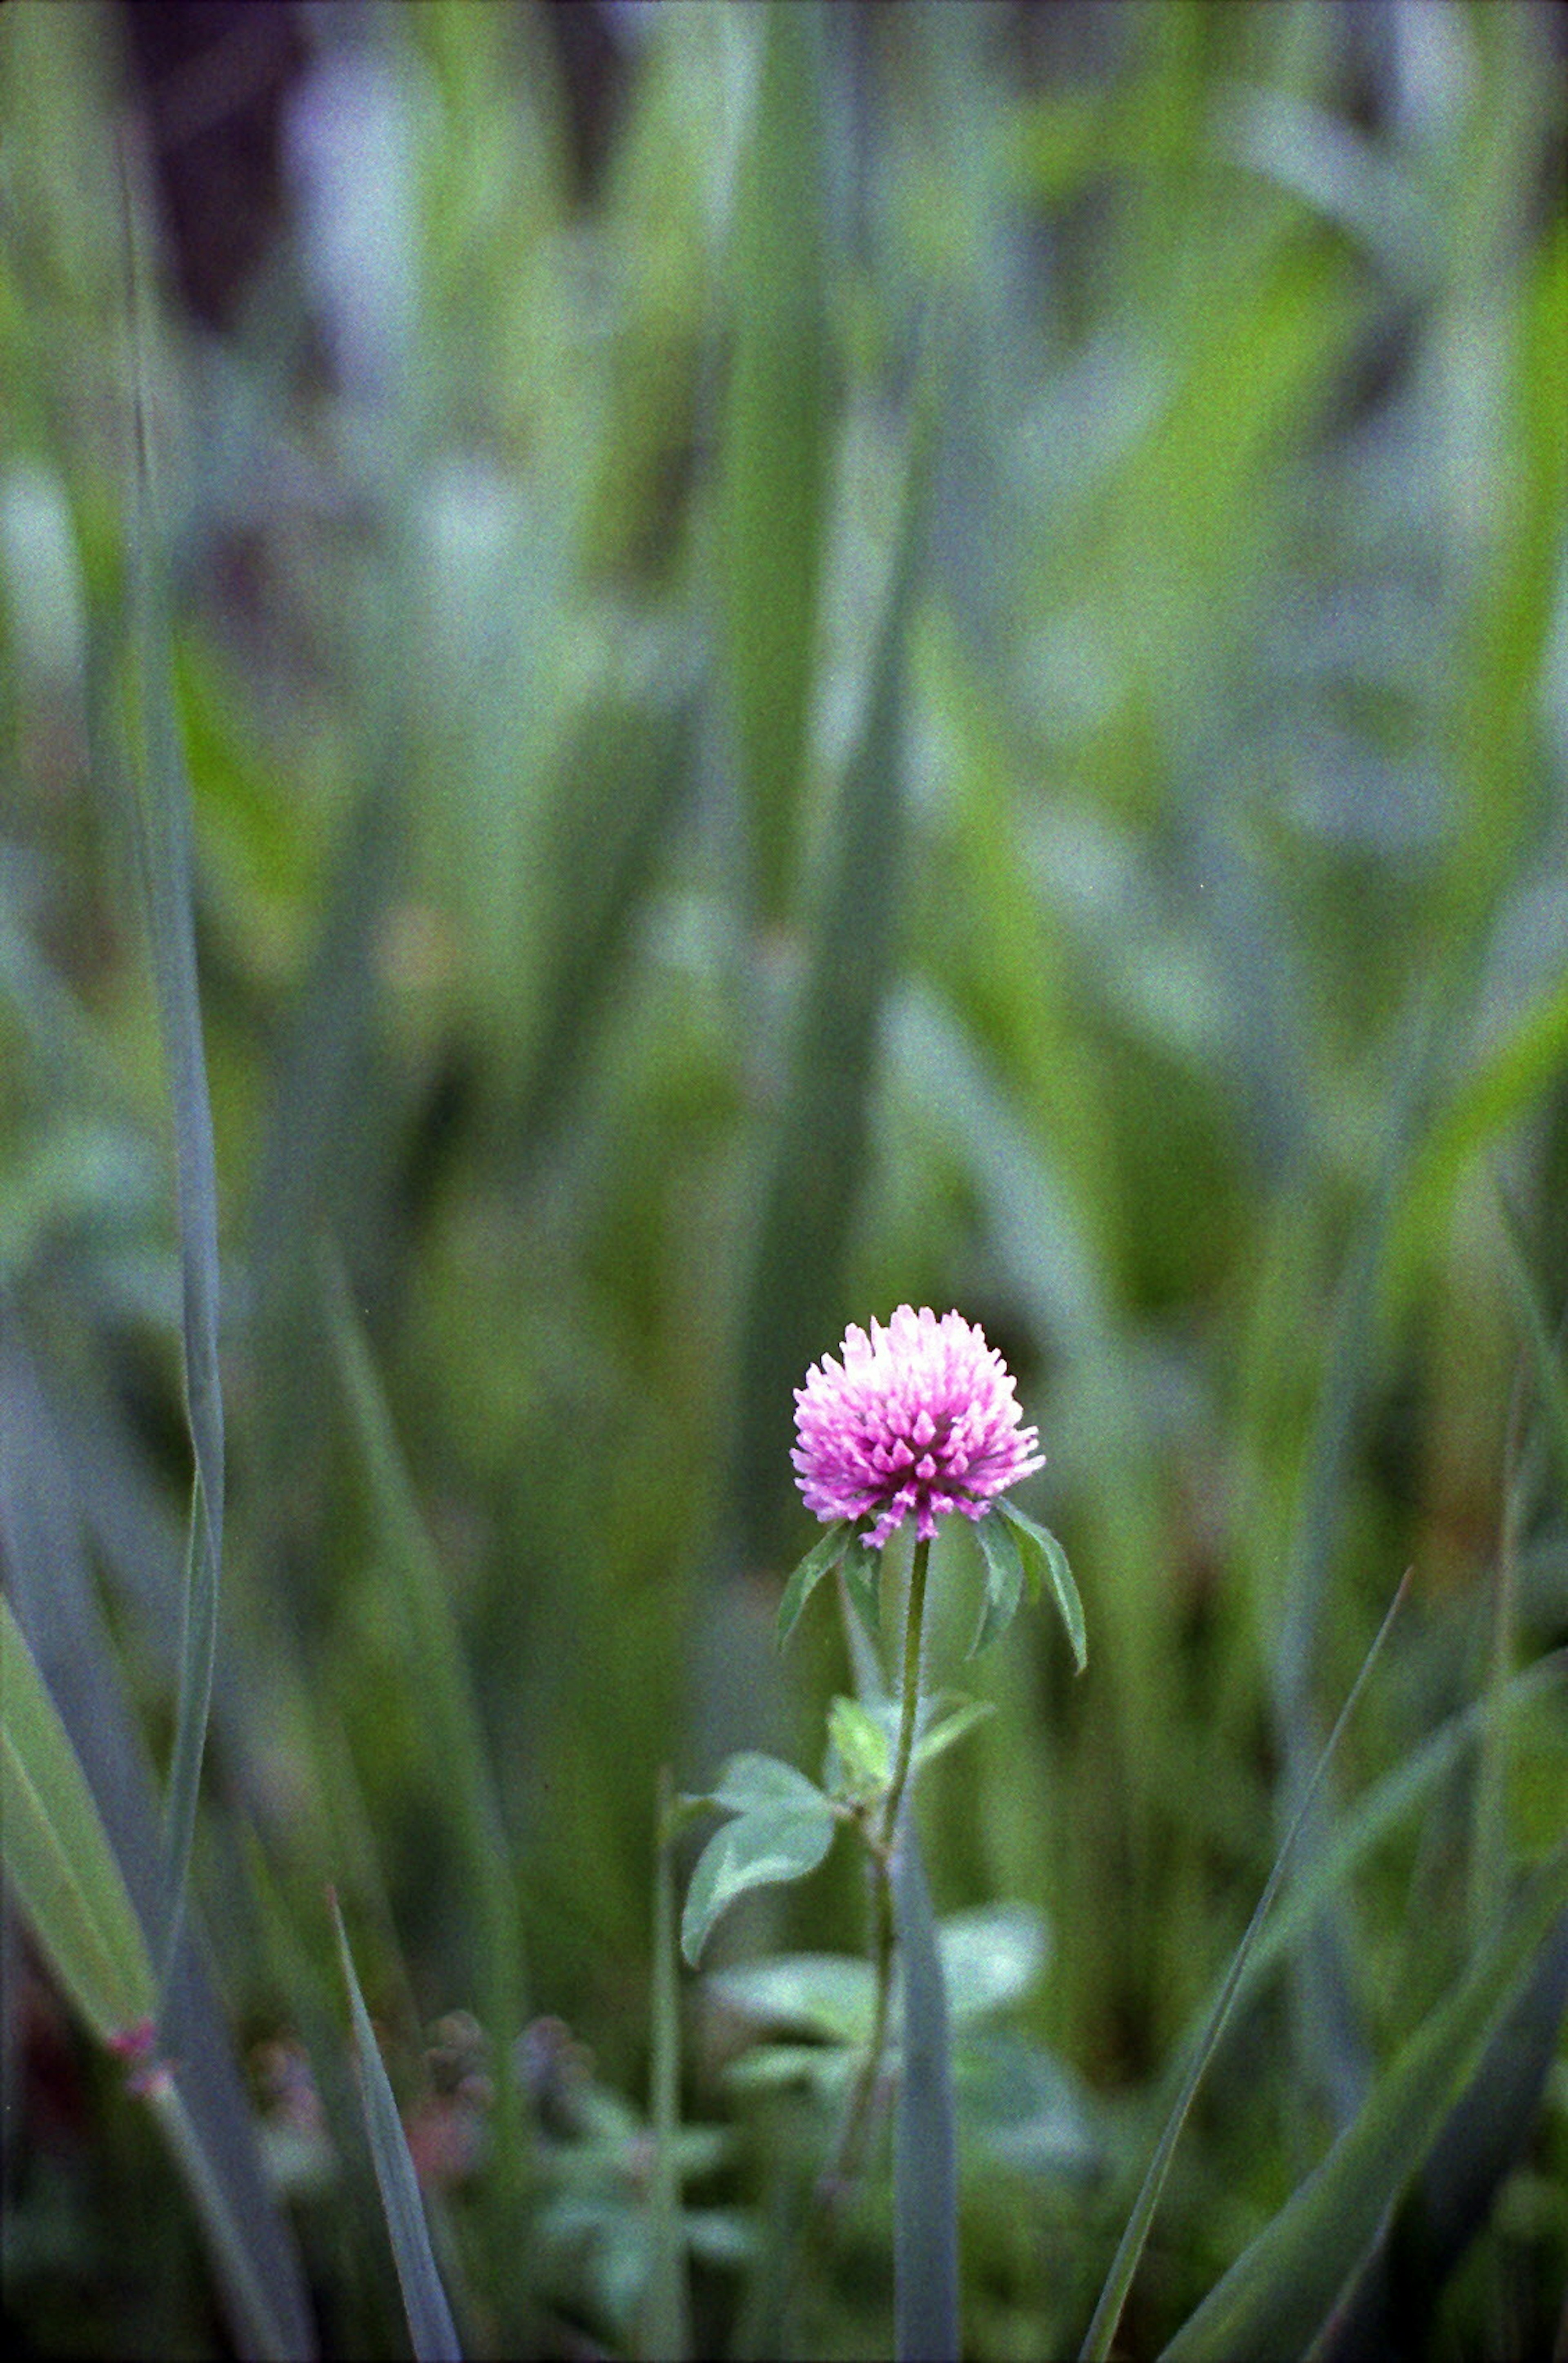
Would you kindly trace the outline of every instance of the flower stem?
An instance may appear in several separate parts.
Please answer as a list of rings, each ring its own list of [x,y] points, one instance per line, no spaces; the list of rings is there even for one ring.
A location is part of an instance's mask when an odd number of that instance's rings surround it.
[[[892,1781],[888,1791],[882,1833],[883,1851],[890,1855],[895,1844],[899,1815],[907,1781],[918,1714],[922,1633],[930,1544],[929,1537],[923,1537],[915,1544],[906,1624],[900,1731]]]
[[[930,1543],[923,1537],[915,1544],[906,1623],[900,1725],[897,1748],[878,1834],[864,1830],[871,1858],[875,1992],[873,2026],[865,2058],[856,2082],[833,2163],[818,2183],[818,2197],[827,2204],[843,2198],[854,2176],[868,2128],[886,2038],[895,1958],[895,1917],[891,1871],[902,1807],[908,1783],[918,1716],[923,1625]]]

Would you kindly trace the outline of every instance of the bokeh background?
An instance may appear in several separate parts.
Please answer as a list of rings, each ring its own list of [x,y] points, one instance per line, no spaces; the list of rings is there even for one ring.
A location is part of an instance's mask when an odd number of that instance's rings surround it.
[[[474,2351],[620,2352],[637,2344],[657,1800],[661,1769],[700,1790],[728,1749],[769,1746],[816,1769],[843,1647],[825,1596],[782,1660],[772,1643],[780,1578],[812,1538],[789,1473],[793,1387],[850,1318],[958,1304],[1004,1350],[1049,1464],[1022,1499],[1061,1535],[1089,1621],[1090,1662],[1077,1681],[1047,1614],[968,1670],[996,1712],[932,1769],[926,1847],[939,1911],[1016,1907],[978,1924],[1004,2007],[976,2040],[964,2113],[965,2339],[976,2357],[1036,2357],[1075,2344],[1199,2013],[1402,1571],[1412,1594],[1336,1766],[1334,1812],[1416,1764],[1429,1735],[1568,1636],[1568,1472],[1552,1458],[1548,1348],[1568,1294],[1568,209],[1562,28],[1550,8],[1443,0],[1063,0],[1063,6],[9,5],[0,14],[0,1535],[7,1584],[138,1874],[171,1731],[190,1463],[183,1400],[172,1119],[118,719],[139,371],[150,415],[192,816],[192,875],[222,1240],[223,1384],[229,1436],[222,1643],[195,1866],[206,1966],[192,2053],[236,2156],[257,2147],[276,2221],[258,2235],[328,2352],[401,2351],[396,2291],[357,2125],[328,1884],[341,1899]],[[1182,2150],[1121,2336],[1154,2352],[1320,2155],[1468,1957],[1492,1900],[1568,1823],[1563,1692],[1548,1685],[1365,1849],[1216,2060]],[[6,1932],[6,2308],[35,2352],[208,2352],[229,2336],[173,2166],[14,1924]],[[1567,1958],[1536,1980],[1538,2075],[1496,2116],[1496,2169],[1407,2291],[1412,2353],[1540,2354],[1560,2328],[1568,2273],[1568,2063],[1559,2029]],[[822,2152],[810,2077],[747,2075],[748,2027],[688,1979],[684,2107],[714,2137],[692,2154],[699,2352],[767,2353],[790,2193]],[[796,2292],[796,2336],[820,2354],[874,2353],[887,2337],[884,2191]],[[851,1866],[733,1915],[717,1965],[791,1946],[853,1953],[864,1936]],[[433,1703],[442,1681],[472,1686],[505,1863],[482,1896]],[[368,1468],[347,1415],[327,1315],[333,1256],[363,1324],[401,1477]],[[487,2197],[486,2124],[509,2056],[555,2162],[504,2221]],[[461,1657],[437,1668],[390,1570],[389,1492],[417,1514]]]

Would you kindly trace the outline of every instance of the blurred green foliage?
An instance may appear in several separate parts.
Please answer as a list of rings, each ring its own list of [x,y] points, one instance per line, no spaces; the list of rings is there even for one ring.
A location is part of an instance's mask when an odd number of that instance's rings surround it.
[[[654,1803],[662,1768],[700,1789],[731,1747],[813,1746],[828,1698],[846,1687],[828,1617],[771,1645],[779,1576],[811,1539],[790,1482],[791,1389],[847,1319],[905,1300],[980,1318],[1018,1376],[1049,1465],[1023,1497],[1063,1536],[1084,1595],[1090,1664],[1075,1683],[1047,1619],[1025,1619],[979,1673],[995,1710],[926,1792],[927,1862],[940,1914],[1006,1903],[966,1972],[960,2059],[965,2351],[1017,2357],[1075,2344],[1160,2124],[1183,2038],[1234,1946],[1307,1768],[1402,1572],[1413,1601],[1346,1739],[1340,1806],[1568,1636],[1568,1478],[1552,1451],[1568,1292],[1568,207],[1561,28],[1534,6],[222,7],[174,63],[175,10],[14,1],[0,13],[0,1526],[7,1589],[145,1911],[150,1766],[167,1767],[190,1474],[172,1139],[121,727],[135,508],[131,243],[155,255],[153,317],[140,325],[193,815],[195,940],[216,1143],[227,1438],[222,1634],[196,1845],[212,2142],[250,2154],[327,2352],[395,2347],[403,2334],[350,2066],[327,1886],[340,1895],[469,2352],[620,2350],[645,2335]],[[1126,2351],[1157,2350],[1313,2166],[1482,1947],[1518,1871],[1568,1827],[1562,1686],[1543,1681],[1358,1856],[1219,2056],[1179,2152],[1123,2327]],[[222,2333],[172,2174],[7,1923],[6,2306],[39,2350],[203,2352]],[[795,1945],[853,1954],[860,1895],[840,1868],[738,1908],[684,1997],[684,2222],[697,2352],[766,2353],[782,2320],[786,2224],[837,2086],[812,1995],[777,2025],[816,2044],[746,2049],[728,1966]],[[1568,2060],[1549,1953],[1490,2119],[1452,2120],[1426,2168],[1432,2313],[1408,2350],[1496,2358],[1545,2351],[1568,2276]],[[885,2172],[795,2295],[793,2336],[820,2354],[886,2345]],[[510,2058],[526,2153],[503,2173],[485,2152]]]

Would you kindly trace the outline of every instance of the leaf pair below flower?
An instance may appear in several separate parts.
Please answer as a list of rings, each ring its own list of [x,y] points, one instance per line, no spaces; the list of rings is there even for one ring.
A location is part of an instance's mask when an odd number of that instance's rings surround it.
[[[975,1654],[1001,1636],[1016,1614],[1026,1582],[1034,1600],[1047,1583],[1065,1626],[1079,1673],[1086,1664],[1086,1628],[1081,1600],[1063,1548],[1056,1537],[1006,1499],[998,1499],[974,1526],[985,1567],[985,1599],[971,1654]],[[778,1610],[777,1633],[780,1647],[787,1642],[813,1590],[845,1561],[858,1609],[874,1632],[875,1567],[850,1556],[856,1531],[853,1521],[840,1521],[829,1526],[789,1576]]]

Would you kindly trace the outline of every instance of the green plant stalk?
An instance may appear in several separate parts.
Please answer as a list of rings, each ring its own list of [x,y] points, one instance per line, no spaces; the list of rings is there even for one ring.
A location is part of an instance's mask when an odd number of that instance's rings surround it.
[[[913,1558],[906,1625],[900,1730],[896,1755],[884,1817],[881,1845],[884,1864],[893,1850],[909,1771],[918,1715],[922,1634],[930,1545],[929,1537],[917,1541]]]
[[[1506,1889],[1505,1812],[1509,1736],[1501,1703],[1509,1684],[1516,1637],[1518,1537],[1523,1507],[1524,1479],[1520,1464],[1526,1373],[1521,1367],[1514,1381],[1507,1435],[1498,1554],[1494,1592],[1490,1659],[1474,1797],[1468,1886],[1472,1957],[1478,1959],[1494,1928]]]
[[[648,2200],[652,2258],[639,2351],[675,2363],[691,2353],[690,2313],[684,2247],[681,2178],[675,2146],[679,2130],[680,2036],[676,1922],[672,1844],[674,1829],[673,1781],[667,1768],[660,1775],[653,1905],[651,2112],[653,2152]]]
[[[268,2291],[254,2269],[243,2227],[237,2222],[228,2198],[183,2100],[173,2071],[160,2063],[146,2072],[137,2085],[159,2124],[206,2231],[239,2328],[254,2354],[286,2363],[295,2351],[294,2343],[272,2307]]]
[[[908,1784],[918,1716],[923,1627],[930,1544],[923,1537],[915,1544],[905,1629],[900,1725],[895,1758],[877,1834],[863,1830],[870,1854],[873,1894],[875,1997],[873,2025],[865,2058],[855,2086],[834,2160],[818,2184],[818,2199],[826,2204],[840,2201],[854,2179],[870,2124],[889,2020],[895,1946],[892,1866],[900,1818]]]
[[[217,1623],[217,1572],[210,1548],[205,1492],[198,1469],[194,1480],[183,1592],[178,1704],[165,1814],[164,1882],[159,1958],[160,2016],[167,2010],[184,1919],[184,1909],[216,1659]]]

